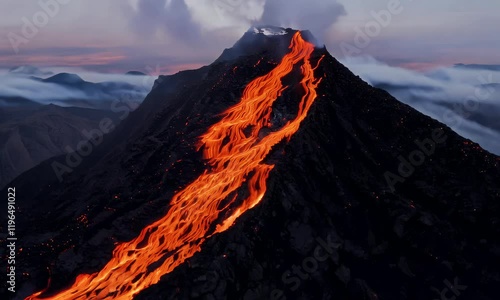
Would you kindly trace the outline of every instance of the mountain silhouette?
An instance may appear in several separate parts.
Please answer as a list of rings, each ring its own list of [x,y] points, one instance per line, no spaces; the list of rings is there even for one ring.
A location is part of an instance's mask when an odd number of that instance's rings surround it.
[[[259,203],[236,219],[233,226],[206,239],[198,252],[167,274],[158,283],[136,292],[134,299],[439,299],[443,296],[463,299],[496,299],[499,280],[496,267],[500,256],[500,159],[458,135],[446,126],[400,102],[384,91],[370,86],[337,61],[324,47],[315,47],[310,57],[297,62],[281,80],[284,88],[272,106],[267,127],[260,130],[256,138],[263,140],[291,124],[293,119],[306,109],[301,105],[305,91],[304,75],[308,61],[314,68],[317,96],[294,134],[272,146],[263,163],[273,166],[266,181],[267,188]],[[226,112],[243,101],[245,89],[261,77],[272,73],[295,48],[291,48],[299,31],[281,28],[284,34],[265,34],[276,30],[263,27],[248,32],[211,65],[159,78],[143,103],[87,156],[59,182],[53,170],[54,163],[67,165],[67,157],[55,157],[28,171],[8,185],[17,187],[19,208],[17,234],[22,237],[23,247],[15,267],[27,274],[18,278],[19,296],[26,297],[49,286],[42,296],[55,295],[71,286],[79,274],[99,272],[111,259],[116,245],[136,238],[146,226],[161,218],[177,205],[169,201],[180,191],[214,168],[203,154],[207,147],[199,139],[223,119]],[[122,278],[115,273],[106,280],[136,283],[143,277]],[[238,205],[250,194],[243,188],[234,196]],[[212,225],[214,231],[219,222],[235,211],[229,207]],[[120,292],[106,289],[93,292],[108,298]],[[304,31],[299,33],[305,41],[315,43],[311,33]],[[246,138],[254,132],[251,125],[239,138]],[[137,246],[137,251],[155,246],[146,242]],[[164,260],[160,260],[147,268],[152,273]]]

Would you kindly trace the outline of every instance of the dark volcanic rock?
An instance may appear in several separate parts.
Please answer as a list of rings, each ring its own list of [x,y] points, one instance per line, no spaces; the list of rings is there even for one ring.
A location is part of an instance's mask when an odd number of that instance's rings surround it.
[[[373,88],[354,75],[324,50],[317,48],[313,55],[313,66],[325,55],[315,74],[323,78],[317,98],[308,116],[290,142],[277,144],[267,160],[275,166],[268,180],[268,189],[261,203],[246,213],[227,231],[206,241],[200,253],[162,278],[161,282],[141,292],[136,299],[246,299],[362,299],[439,299],[442,291],[450,298],[455,296],[448,285],[458,283],[460,299],[497,299],[500,234],[499,230],[500,158],[488,153],[475,144],[460,137],[444,125],[419,113],[381,90]],[[19,234],[23,241],[23,251],[19,255],[19,269],[27,273],[18,283],[24,296],[45,286],[51,271],[52,281],[49,294],[69,285],[79,273],[97,271],[109,260],[115,241],[131,240],[146,225],[164,215],[173,194],[194,180],[204,169],[202,157],[196,150],[199,135],[220,118],[221,112],[238,102],[245,85],[253,79],[270,71],[279,61],[273,49],[259,46],[254,51],[221,59],[208,67],[161,77],[143,104],[77,169],[61,184],[54,183],[48,174],[42,184],[32,184],[34,174],[43,174],[48,162],[22,176],[11,184],[24,193],[18,196],[18,204],[23,212],[19,217]],[[385,179],[386,172],[398,173],[399,157],[408,159],[419,148],[414,141],[432,138],[436,129],[442,130],[446,136],[404,182],[395,184],[393,191]],[[286,78],[290,87],[276,103],[275,114],[292,115],[301,96],[297,73]],[[277,45],[290,38],[286,35],[270,37]]]
[[[78,143],[88,140],[82,131],[92,131],[99,127],[99,123],[104,119],[109,119],[118,124],[118,114],[108,111],[71,107],[62,107],[51,104],[46,105],[23,107],[0,107],[0,142],[2,146],[0,153],[0,167],[1,171],[0,182],[1,189],[18,175],[32,168],[38,164],[48,159],[59,155],[68,153],[68,149],[77,149]]]

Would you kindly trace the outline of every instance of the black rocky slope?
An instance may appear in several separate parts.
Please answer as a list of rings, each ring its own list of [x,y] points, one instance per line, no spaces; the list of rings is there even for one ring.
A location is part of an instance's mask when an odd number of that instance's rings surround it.
[[[444,125],[399,102],[384,91],[373,88],[354,75],[324,50],[318,47],[313,55],[313,65],[326,54],[315,74],[324,79],[319,87],[319,96],[302,126],[289,142],[277,145],[267,161],[276,165],[269,178],[267,193],[259,205],[241,217],[231,229],[210,239],[199,253],[155,285],[139,294],[136,299],[274,299],[355,299],[440,299],[442,291],[449,299],[455,295],[446,284],[456,281],[460,286],[454,290],[463,299],[497,299],[496,287],[500,281],[497,267],[500,262],[499,217],[500,185],[500,159],[457,135]],[[146,225],[163,215],[174,192],[193,181],[204,169],[201,154],[194,149],[199,135],[220,118],[220,113],[237,102],[246,84],[253,79],[270,71],[280,61],[274,47],[256,47],[256,52],[228,57],[202,69],[161,77],[143,104],[112,134],[61,184],[51,182],[49,161],[10,184],[17,187],[20,210],[18,235],[22,236],[23,250],[19,255],[19,269],[27,273],[19,281],[20,297],[44,286],[51,272],[51,292],[70,284],[79,273],[97,271],[108,261],[115,242],[132,239]],[[406,158],[419,148],[414,141],[432,138],[435,129],[441,129],[446,138],[404,182],[395,184],[393,192],[386,179],[387,172],[398,174],[399,156]],[[293,115],[300,93],[297,70],[285,80],[290,87],[276,104],[275,115]],[[281,36],[247,35],[253,43],[286,44],[292,35]],[[43,177],[42,183],[33,185],[34,175]],[[311,273],[304,272],[303,263]]]
[[[0,151],[0,189],[14,179],[18,175],[32,168],[38,164],[48,159],[66,153],[70,149],[76,149],[78,144],[87,140],[83,132],[99,128],[99,123],[104,119],[109,119],[117,124],[119,120],[116,114],[110,111],[71,107],[62,107],[51,104],[26,107],[0,107],[0,143],[2,147]]]

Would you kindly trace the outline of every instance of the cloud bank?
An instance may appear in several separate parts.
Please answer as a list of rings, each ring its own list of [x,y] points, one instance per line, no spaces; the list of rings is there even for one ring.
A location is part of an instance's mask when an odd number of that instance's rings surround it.
[[[265,3],[262,17],[259,21],[260,23],[285,27],[293,27],[297,29],[309,29],[318,39],[323,39],[327,31],[332,25],[336,23],[339,17],[346,14],[344,6],[334,0],[320,0],[300,1],[278,0],[269,0]]]
[[[104,74],[75,69],[61,68],[46,68],[42,71],[34,67],[37,71],[36,74],[59,74],[55,79],[51,79],[51,75],[35,77],[34,75],[4,70],[0,70],[0,107],[45,104],[56,104],[62,106],[74,106],[103,109],[111,109],[110,102],[126,100],[139,104],[150,91],[156,78],[155,76],[145,76],[118,74]],[[77,75],[61,72],[79,73]]]

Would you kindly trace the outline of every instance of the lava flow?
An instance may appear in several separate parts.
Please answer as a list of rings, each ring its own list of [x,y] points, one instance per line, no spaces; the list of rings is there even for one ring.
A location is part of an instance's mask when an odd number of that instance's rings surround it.
[[[144,289],[158,282],[162,276],[170,272],[200,250],[204,241],[215,234],[227,230],[239,216],[259,203],[266,192],[266,180],[274,166],[262,163],[273,147],[284,139],[288,139],[297,131],[317,96],[316,89],[321,79],[316,81],[310,59],[315,47],[303,39],[299,31],[292,39],[289,52],[271,72],[252,81],[245,89],[241,101],[223,114],[223,119],[211,127],[201,138],[200,144],[203,149],[205,158],[209,160],[210,168],[184,189],[176,194],[171,201],[168,213],[164,217],[143,229],[134,240],[120,244],[115,249],[109,262],[97,273],[79,275],[72,286],[56,295],[46,298],[42,297],[43,292],[39,292],[26,299],[130,299]],[[262,137],[261,129],[269,127],[273,104],[286,88],[282,83],[282,79],[291,72],[294,66],[302,61],[301,70],[303,77],[301,84],[305,93],[300,102],[297,116],[281,128]],[[249,188],[244,201],[237,201],[239,189],[243,187]]]

